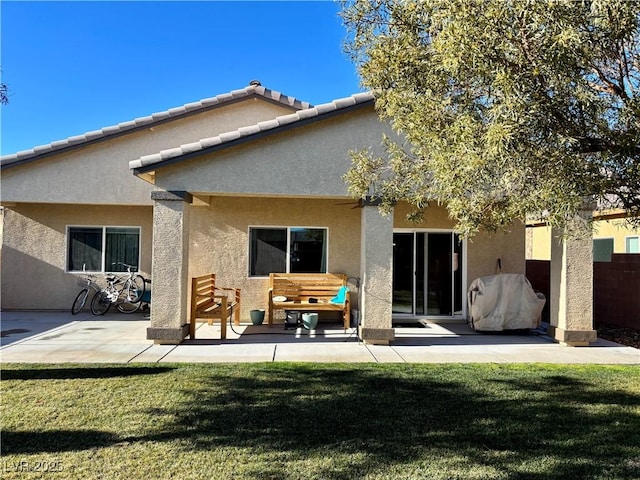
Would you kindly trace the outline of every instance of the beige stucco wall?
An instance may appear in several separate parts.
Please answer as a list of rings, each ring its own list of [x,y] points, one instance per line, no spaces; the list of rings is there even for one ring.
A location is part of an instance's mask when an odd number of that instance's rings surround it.
[[[249,226],[306,227],[328,227],[328,270],[354,276],[359,276],[360,240],[359,228],[360,216],[359,210],[332,200],[231,197],[212,197],[210,207],[192,207],[190,211],[190,250],[189,277],[215,272],[217,285],[241,289],[242,301],[241,317],[248,321],[250,309],[266,308],[268,283],[268,278],[248,277]]]
[[[467,288],[475,278],[496,274],[497,259],[501,259],[502,271],[506,273],[525,273],[526,264],[525,259],[525,231],[524,224],[517,222],[510,227],[508,231],[495,233],[481,233],[466,241],[467,255]],[[423,222],[417,223],[409,222],[406,217],[411,208],[406,204],[402,202],[395,207],[394,229],[443,229],[450,230],[454,229],[455,223],[449,216],[445,207],[434,204],[430,205],[425,214]]]
[[[67,247],[66,229],[68,225],[123,226],[132,226],[141,227],[141,270],[148,278],[151,268],[152,219],[152,209],[148,207],[110,207],[30,204],[25,204],[5,209],[3,236],[1,277],[2,309],[70,309],[76,295],[80,289],[77,285],[77,274],[66,273]]]
[[[184,190],[197,194],[268,195],[332,197],[348,197],[347,188],[341,176],[351,167],[350,150],[368,148],[375,152],[381,152],[381,137],[384,129],[372,107],[359,110],[274,134],[252,142],[164,167],[156,172],[156,186],[165,190]]]
[[[350,276],[360,276],[360,236],[361,210],[342,200],[325,199],[230,197],[212,197],[210,206],[190,207],[189,238],[189,277],[215,272],[220,285],[242,288],[242,319],[248,319],[248,309],[265,307],[268,278],[248,278],[248,226],[303,226],[328,228],[329,255],[328,267],[331,272],[343,272]],[[151,207],[88,207],[64,205],[52,206],[39,204],[21,206],[6,210],[2,256],[2,307],[9,309],[68,309],[78,289],[75,275],[65,273],[67,248],[65,228],[69,225],[99,225],[140,226],[142,237],[142,269],[148,275],[151,269],[152,211]],[[505,272],[524,272],[524,229],[515,229],[510,235],[480,235],[467,243],[467,284],[477,277],[494,273],[496,258],[502,258]],[[405,221],[406,208],[399,204],[394,217],[394,228],[450,229],[453,225],[442,206],[430,208],[425,223],[417,225]]]
[[[640,236],[640,228],[631,228],[625,223],[624,219],[613,219],[615,220],[599,221],[595,222],[593,239],[604,238],[614,238],[614,253],[626,253],[626,237],[631,236]]]
[[[510,227],[509,231],[490,234],[486,233],[479,234],[467,242],[468,260],[468,285],[476,278],[497,273],[497,260],[501,259],[502,273],[517,273],[524,274],[526,270],[525,249],[525,227],[523,223],[516,222]]]
[[[532,226],[526,228],[526,258],[529,260],[544,260],[549,261],[551,258],[551,228],[544,225]]]
[[[630,228],[626,223],[624,219],[614,219],[610,220],[599,220],[594,222],[593,239],[601,239],[610,238],[614,240],[614,253],[626,253],[626,237],[631,236],[640,236],[640,228]],[[527,259],[538,260],[551,260],[551,228],[546,226],[527,227]]]
[[[153,186],[133,176],[129,168],[129,162],[143,156],[230,131],[292,112],[290,108],[263,100],[252,98],[240,102],[228,104],[209,111],[162,124],[31,162],[3,169],[0,183],[2,190],[2,202],[67,203],[134,205],[151,205],[150,193]]]
[[[328,270],[356,277],[360,275],[360,248],[361,210],[342,200],[324,199],[235,197],[211,197],[209,206],[190,207],[189,260],[189,277],[215,272],[218,285],[242,289],[242,318],[248,321],[250,309],[266,307],[267,278],[252,278],[248,276],[249,226],[271,226],[288,227],[295,226],[328,228]],[[467,286],[474,278],[495,273],[497,259],[502,258],[503,271],[511,273],[524,273],[524,227],[520,224],[514,226],[510,234],[481,234],[467,242]],[[407,206],[401,204],[396,207],[394,217],[394,228],[439,229],[451,229],[453,224],[443,207],[434,206],[429,209],[425,222],[417,225],[406,221]]]

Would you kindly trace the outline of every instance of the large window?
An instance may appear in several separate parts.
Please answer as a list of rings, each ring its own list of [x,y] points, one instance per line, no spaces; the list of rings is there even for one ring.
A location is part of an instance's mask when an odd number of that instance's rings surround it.
[[[327,273],[327,228],[281,227],[277,228],[271,227],[251,227],[249,232],[250,246],[249,272],[250,276],[267,276],[271,273]]]
[[[640,253],[640,237],[638,236],[629,236],[625,238],[625,253]]]
[[[78,271],[107,272],[126,271],[126,268],[121,263],[139,267],[140,248],[140,227],[86,227],[68,227],[68,255],[67,268],[69,272]]]

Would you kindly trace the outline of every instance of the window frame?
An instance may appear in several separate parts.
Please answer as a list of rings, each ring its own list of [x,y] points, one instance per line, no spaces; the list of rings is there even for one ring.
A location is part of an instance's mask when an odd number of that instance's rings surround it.
[[[627,235],[629,236],[625,236],[625,253],[630,254],[635,254],[640,253],[640,235]],[[631,239],[636,239],[638,243],[639,251],[637,252],[630,252],[629,250],[629,246],[628,241]]]
[[[611,262],[612,256],[615,252],[615,238],[613,237],[600,237],[596,238],[592,238],[592,246],[593,262]],[[596,260],[595,257],[595,245],[596,241],[609,241],[611,244],[611,255],[608,260]]]
[[[87,225],[73,224],[66,226],[66,242],[65,271],[68,273],[84,273],[83,270],[73,270],[69,269],[69,265],[71,250],[70,252],[71,229],[101,229],[101,244],[100,261],[101,265],[100,270],[86,270],[87,273],[96,273],[103,274],[122,273],[122,271],[117,271],[106,269],[106,261],[107,229],[124,229],[137,230],[138,237],[137,270],[140,271],[141,261],[142,239],[142,227],[131,225]]]
[[[277,225],[249,225],[247,232],[247,242],[248,246],[247,255],[247,277],[253,279],[260,279],[269,278],[269,275],[252,275],[251,255],[252,249],[252,229],[286,230],[286,239],[287,243],[285,255],[285,266],[286,272],[271,272],[274,273],[290,273],[291,267],[290,263],[292,242],[291,235],[292,230],[298,229],[313,230],[325,230],[325,271],[320,273],[327,273],[330,271],[329,264],[329,235],[330,231],[329,227],[323,226]]]

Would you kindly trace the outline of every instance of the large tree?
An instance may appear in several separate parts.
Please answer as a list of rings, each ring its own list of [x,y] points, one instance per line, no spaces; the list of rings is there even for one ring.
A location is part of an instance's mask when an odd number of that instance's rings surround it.
[[[640,37],[639,26],[640,4],[634,0],[357,0],[343,2],[342,16],[349,33],[347,47],[357,65],[364,87],[375,93],[377,109],[399,135],[385,140],[387,153],[382,159],[366,151],[352,152],[354,165],[345,177],[354,196],[377,195],[387,207],[397,200],[409,200],[418,216],[431,201],[445,204],[462,234],[470,236],[481,230],[499,230],[532,214],[542,215],[554,226],[565,227],[584,204],[585,199],[595,200],[601,208],[620,207],[637,217],[640,205]]]

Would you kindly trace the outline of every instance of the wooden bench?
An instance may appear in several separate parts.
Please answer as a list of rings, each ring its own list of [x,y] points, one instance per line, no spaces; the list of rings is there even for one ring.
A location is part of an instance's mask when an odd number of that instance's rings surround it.
[[[274,310],[291,310],[312,312],[319,311],[341,311],[345,330],[350,327],[350,293],[347,288],[344,303],[334,303],[330,300],[337,296],[341,288],[347,286],[347,278],[345,274],[326,273],[328,274],[303,273],[295,274],[274,273],[270,275],[270,283],[268,293],[268,323],[272,324]],[[284,297],[284,300],[277,297]]]
[[[221,326],[221,339],[226,339],[226,326],[228,320],[233,313],[234,319],[234,324],[239,326],[240,320],[240,289],[216,287],[215,282],[215,273],[192,278],[191,289],[191,295],[190,338],[195,340],[195,332],[196,322],[205,319],[211,326],[214,319],[220,320]]]

